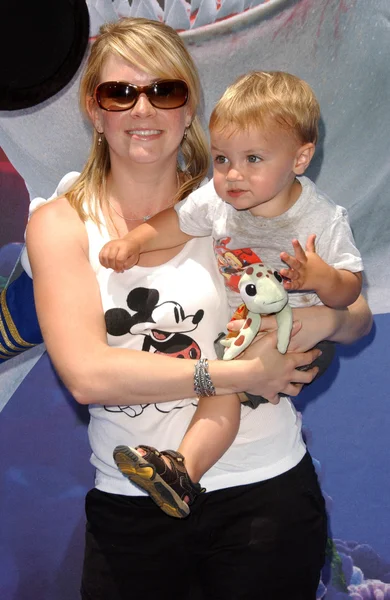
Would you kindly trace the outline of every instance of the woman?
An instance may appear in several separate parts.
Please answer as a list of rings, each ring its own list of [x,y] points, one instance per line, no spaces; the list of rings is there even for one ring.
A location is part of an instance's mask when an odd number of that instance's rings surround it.
[[[200,362],[198,358],[214,358],[213,341],[229,319],[222,283],[217,273],[210,239],[196,239],[181,248],[145,255],[134,269],[119,275],[100,266],[97,253],[111,237],[120,237],[145,219],[178,201],[203,180],[207,167],[207,149],[196,112],[199,99],[199,82],[195,67],[177,33],[161,23],[139,19],[126,19],[104,27],[94,44],[81,85],[81,102],[95,129],[93,147],[84,171],[68,193],[34,212],[27,229],[27,245],[33,272],[37,311],[47,349],[61,378],[79,403],[88,404],[91,416],[89,434],[97,486],[86,495],[87,525],[82,600],[113,600],[131,597],[188,598],[194,581],[202,588],[204,598],[254,598],[261,590],[264,598],[314,598],[324,555],[326,524],[323,499],[300,433],[300,422],[288,398],[276,396],[279,391],[294,395],[316,375],[316,368],[304,373],[296,369],[318,357],[318,350],[281,356],[276,350],[275,333],[268,334],[250,347],[241,360]],[[202,481],[208,492],[197,497],[189,520],[170,519],[119,472],[112,458],[112,450],[121,443],[135,445],[139,439],[155,447],[177,447],[194,412],[194,385],[205,393],[228,394],[244,391],[265,396],[272,402],[254,410],[243,408],[241,429],[234,444]],[[303,329],[293,338],[294,349],[305,350],[324,338],[350,342],[370,328],[370,314],[362,299],[347,311],[333,311],[324,307],[302,311]]]

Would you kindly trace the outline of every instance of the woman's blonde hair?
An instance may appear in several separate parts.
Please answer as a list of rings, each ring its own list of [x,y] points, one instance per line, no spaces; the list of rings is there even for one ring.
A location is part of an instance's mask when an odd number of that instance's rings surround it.
[[[292,132],[299,143],[316,143],[318,138],[318,124],[320,116],[320,107],[313,90],[305,81],[288,73],[276,71],[253,71],[238,78],[225,92],[212,111],[209,124],[210,130],[216,130],[221,131],[233,128],[247,130],[251,127],[257,127],[261,129],[270,128],[275,124]]]
[[[181,79],[187,83],[189,90],[189,106],[192,116],[192,121],[181,144],[181,150],[186,178],[178,191],[174,201],[180,200],[198,186],[207,173],[209,162],[209,154],[207,140],[197,112],[201,99],[201,90],[198,72],[192,59],[182,40],[175,30],[161,22],[140,18],[123,18],[116,22],[103,25],[98,36],[92,46],[80,87],[80,102],[83,112],[88,115],[87,105],[94,93],[96,87],[100,82],[99,77],[105,63],[110,56],[117,56],[141,68],[147,73],[163,78]],[[110,169],[110,160],[108,144],[105,139],[98,143],[99,135],[95,130],[88,160],[77,182],[66,195],[70,203],[77,211],[82,220],[91,219],[98,223],[98,208],[101,207],[105,192],[107,179]]]

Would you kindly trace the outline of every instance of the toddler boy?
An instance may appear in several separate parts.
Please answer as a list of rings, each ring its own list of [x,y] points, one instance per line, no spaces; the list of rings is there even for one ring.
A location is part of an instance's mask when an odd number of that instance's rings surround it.
[[[361,290],[363,264],[350,228],[346,209],[336,205],[325,195],[304,174],[314,154],[318,136],[319,104],[309,85],[294,75],[282,72],[250,72],[240,78],[227,89],[213,110],[209,123],[213,164],[213,180],[198,189],[174,207],[164,211],[122,238],[106,244],[99,255],[102,265],[120,272],[136,264],[140,253],[180,245],[194,237],[212,235],[219,269],[225,280],[229,303],[233,311],[242,302],[237,285],[244,269],[252,263],[262,262],[278,270],[284,279],[284,288],[289,291],[289,302],[292,307],[303,307],[321,303],[334,308],[346,307],[356,300]],[[190,487],[222,456],[232,442],[238,430],[240,418],[240,403],[236,396],[208,399],[200,398],[195,415],[179,449],[179,464],[171,457],[162,459],[160,453],[146,447],[125,450],[122,446],[114,452],[114,457],[123,473],[138,484],[143,481],[137,474],[146,464],[153,463],[166,492],[172,493],[173,503],[192,500],[177,483],[185,476]],[[162,508],[156,490],[150,482],[143,486]],[[292,252],[281,251],[291,245]],[[216,428],[216,420],[223,425]]]

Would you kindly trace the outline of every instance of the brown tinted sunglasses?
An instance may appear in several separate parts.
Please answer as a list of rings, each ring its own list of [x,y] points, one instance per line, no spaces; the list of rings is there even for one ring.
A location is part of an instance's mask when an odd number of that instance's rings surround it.
[[[99,106],[104,110],[117,112],[129,110],[134,107],[141,93],[146,95],[151,105],[157,108],[167,110],[178,108],[184,106],[188,99],[188,86],[183,80],[167,80],[157,81],[146,86],[138,86],[127,82],[115,81],[104,82],[98,85],[95,90],[94,97]]]

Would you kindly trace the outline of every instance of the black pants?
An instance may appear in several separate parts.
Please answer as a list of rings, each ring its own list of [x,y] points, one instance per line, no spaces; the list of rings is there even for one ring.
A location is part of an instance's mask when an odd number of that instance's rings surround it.
[[[168,517],[148,498],[107,494],[94,489],[89,492],[86,499],[87,526],[85,559],[82,586],[82,600],[130,600],[134,598],[169,600],[314,600],[324,559],[327,530],[324,502],[310,456],[306,454],[300,463],[288,472],[267,481],[204,494],[197,499],[188,518],[181,520]]]

